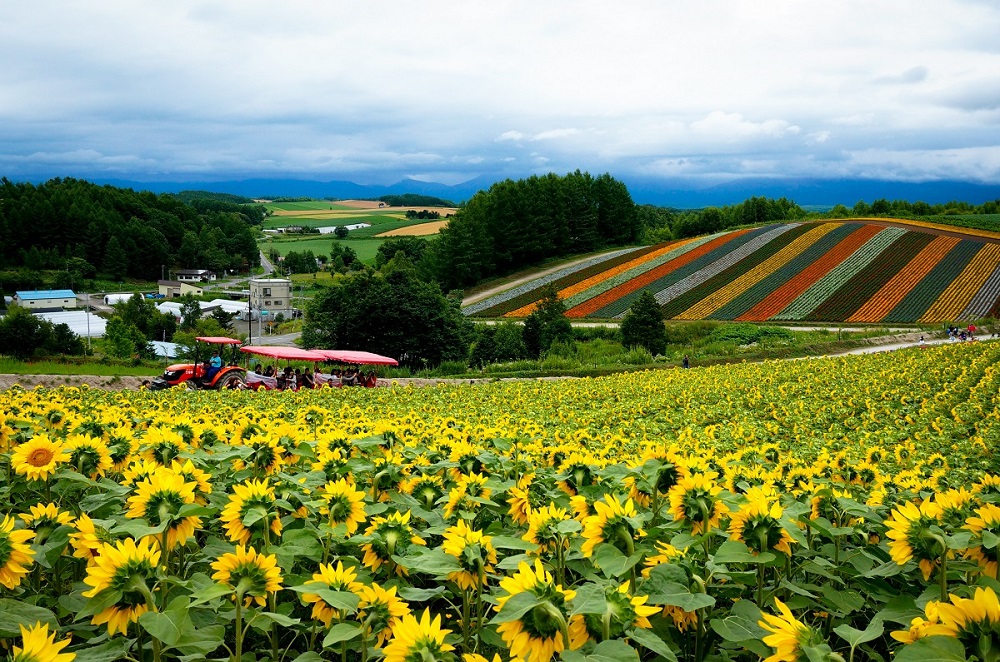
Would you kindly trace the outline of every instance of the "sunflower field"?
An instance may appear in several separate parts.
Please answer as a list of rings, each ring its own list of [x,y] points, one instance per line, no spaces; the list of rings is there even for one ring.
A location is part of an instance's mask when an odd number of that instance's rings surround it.
[[[0,656],[19,662],[197,661],[288,662],[550,662],[623,662],[757,660],[1000,660],[1000,467],[994,451],[1000,438],[1000,343],[982,342],[873,355],[624,374],[605,378],[504,382],[483,385],[287,392],[113,392],[82,388],[0,391]]]

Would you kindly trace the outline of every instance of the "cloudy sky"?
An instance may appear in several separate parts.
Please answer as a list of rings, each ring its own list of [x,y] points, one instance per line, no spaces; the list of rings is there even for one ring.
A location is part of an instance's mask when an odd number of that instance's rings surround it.
[[[710,181],[747,177],[873,178],[912,181],[948,179],[1000,184],[1000,4],[992,0],[788,0],[748,1],[608,0],[372,1],[155,0],[35,0],[5,3],[0,38],[0,174],[16,180],[60,175],[138,180],[273,177],[389,183],[404,177],[454,184],[483,174],[509,176],[583,169],[617,176]]]

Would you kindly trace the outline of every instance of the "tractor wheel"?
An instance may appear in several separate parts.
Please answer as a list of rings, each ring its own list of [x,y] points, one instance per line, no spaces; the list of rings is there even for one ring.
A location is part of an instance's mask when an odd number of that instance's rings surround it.
[[[199,390],[199,386],[193,378],[185,381],[183,386],[188,390]]]
[[[240,389],[245,387],[245,381],[241,374],[231,374],[219,381],[216,388],[220,390],[235,389]]]

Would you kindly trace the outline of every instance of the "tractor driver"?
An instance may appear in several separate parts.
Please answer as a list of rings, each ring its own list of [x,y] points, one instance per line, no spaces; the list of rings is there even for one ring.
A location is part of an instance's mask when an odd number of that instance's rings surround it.
[[[218,350],[214,350],[210,359],[209,359],[207,368],[204,377],[204,383],[211,383],[222,366],[222,360],[219,354]]]

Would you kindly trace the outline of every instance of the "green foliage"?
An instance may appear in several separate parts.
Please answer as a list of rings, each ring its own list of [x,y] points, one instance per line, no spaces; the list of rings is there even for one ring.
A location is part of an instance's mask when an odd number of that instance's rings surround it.
[[[56,178],[39,185],[0,181],[0,264],[26,268],[36,273],[42,270],[70,271],[72,278],[93,276],[85,265],[96,265],[115,282],[130,277],[149,281],[160,278],[162,267],[194,266],[216,270],[241,269],[259,264],[259,256],[252,226],[264,210],[255,211],[228,202],[186,203],[177,197],[95,185],[82,180]]]
[[[396,195],[386,195],[376,198],[377,201],[385,202],[387,205],[412,207],[417,206],[440,207],[453,207],[457,206],[453,202],[433,196],[409,193]]]
[[[660,306],[651,292],[644,290],[636,300],[621,322],[621,332],[623,344],[628,347],[633,347],[637,346],[645,348],[653,355],[664,354],[667,342],[666,333]]]
[[[421,237],[409,236],[387,238],[379,247],[376,254],[375,263],[376,268],[380,269],[400,251],[404,253],[412,263],[417,264],[422,258],[428,246],[428,241]]]
[[[756,343],[771,342],[787,342],[792,340],[793,336],[791,332],[784,328],[773,326],[760,326],[748,323],[734,323],[717,326],[709,335],[709,340],[715,342],[731,342],[744,346]]]
[[[40,348],[45,344],[52,332],[52,325],[34,315],[25,308],[16,305],[10,307],[7,313],[0,321],[0,353],[22,360],[28,359]]]
[[[498,325],[476,325],[476,338],[472,347],[470,363],[475,366],[483,366],[490,363],[513,361],[528,357],[528,351],[524,341],[521,326],[513,322],[505,322]]]
[[[347,267],[351,267],[357,259],[357,255],[354,249],[350,246],[339,241],[333,241],[331,248],[330,256],[331,262],[331,267],[335,270],[339,271]]]
[[[307,273],[316,273],[318,270],[318,263],[315,255],[312,250],[306,250],[302,252],[291,251],[286,254],[281,264],[282,268],[288,272],[296,274]]]
[[[141,358],[151,358],[155,356],[144,334],[133,324],[126,322],[121,317],[115,316],[108,320],[104,337],[100,342],[100,346],[105,354],[113,358],[126,359],[137,355]]]
[[[362,273],[347,277],[320,291],[307,306],[302,338],[304,346],[326,348],[353,347],[397,358],[410,367],[434,366],[444,361],[464,361],[468,354],[470,339],[470,326],[456,305],[445,297],[437,285],[420,280],[412,269],[394,259],[382,275]]]
[[[535,310],[526,318],[522,338],[530,356],[540,356],[548,351],[555,342],[572,342],[573,336],[572,326],[565,316],[566,309],[555,288],[550,285],[545,288],[543,297],[539,302]]]
[[[153,301],[145,298],[137,293],[125,301],[114,305],[115,316],[120,317],[125,323],[135,327],[149,340],[156,340],[167,341],[171,340],[177,327],[176,320],[172,315],[158,311]]]
[[[606,174],[595,178],[588,174],[577,171],[562,177],[553,174],[516,181],[508,180],[494,184],[489,190],[477,193],[453,218],[427,250],[420,265],[421,272],[440,283],[444,288],[463,287],[492,276],[506,274],[551,257],[589,252],[607,246],[621,245],[636,242],[640,233],[640,225],[635,206],[625,185]]]
[[[350,230],[345,226],[337,226],[334,231],[335,236],[339,239],[343,239],[348,237]]]
[[[195,328],[201,315],[201,309],[200,302],[189,294],[181,297],[181,321],[180,328],[184,330],[189,331]]]

